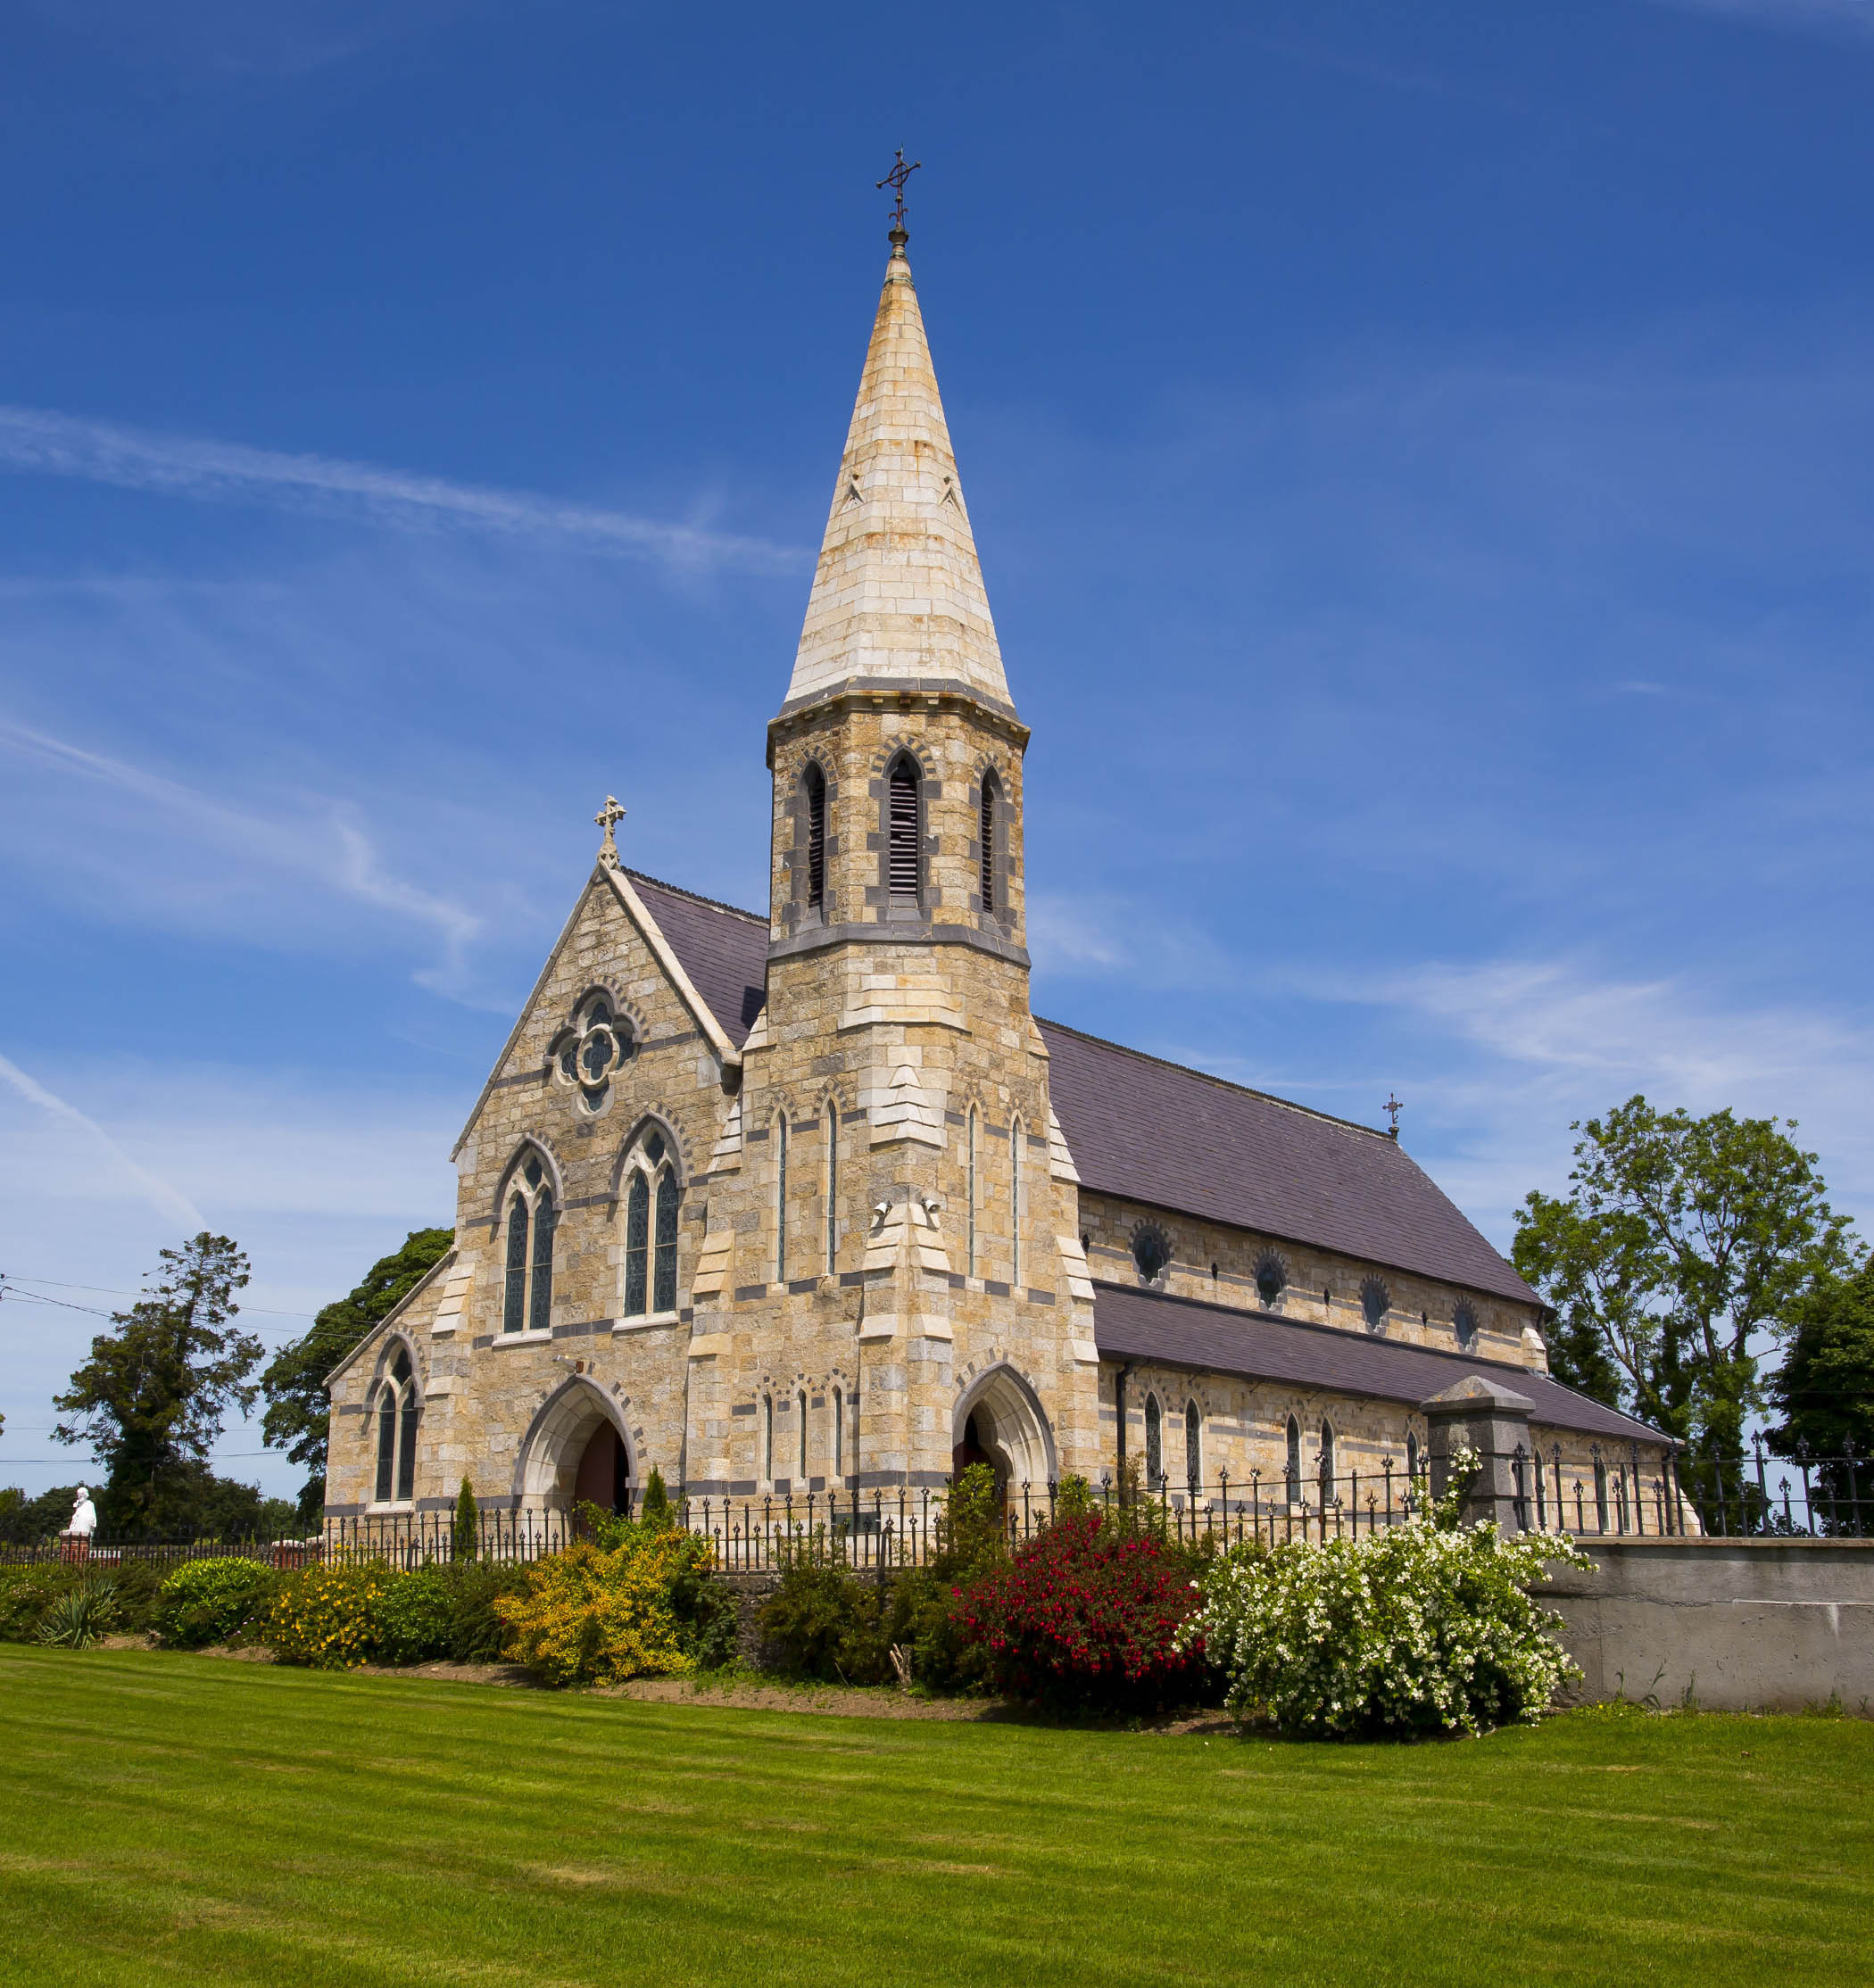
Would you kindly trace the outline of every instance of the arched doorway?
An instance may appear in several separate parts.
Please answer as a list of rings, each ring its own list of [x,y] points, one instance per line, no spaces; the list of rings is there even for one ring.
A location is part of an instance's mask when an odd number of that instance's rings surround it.
[[[538,1412],[521,1445],[514,1487],[522,1510],[569,1513],[576,1503],[587,1499],[606,1510],[622,1509],[636,1479],[629,1438],[609,1396],[589,1379],[576,1376],[564,1382]]]
[[[1031,1387],[1010,1368],[1003,1364],[977,1378],[958,1404],[953,1421],[953,1471],[959,1472],[972,1463],[987,1463],[995,1472],[999,1491],[1005,1495],[1025,1485],[1041,1489],[1055,1478],[1054,1446],[1047,1418]]]
[[[576,1465],[572,1501],[576,1506],[589,1503],[609,1512],[629,1513],[630,1503],[628,1456],[625,1444],[609,1421],[595,1428],[586,1441]]]

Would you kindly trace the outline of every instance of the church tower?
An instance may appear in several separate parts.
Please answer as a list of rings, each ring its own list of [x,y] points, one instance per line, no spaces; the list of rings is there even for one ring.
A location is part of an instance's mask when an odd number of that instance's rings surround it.
[[[733,1161],[739,1176],[731,1327],[741,1382],[754,1393],[753,1472],[738,1454],[724,1475],[764,1489],[940,1485],[964,1462],[989,1461],[1016,1490],[1095,1463],[1098,1367],[1070,1160],[1050,1122],[1047,1050],[1030,1014],[1022,831],[1024,726],[1011,700],[908,261],[900,210],[787,694],[767,733],[773,800],[767,1007],[745,1043]],[[711,1196],[717,1261],[729,1250]]]

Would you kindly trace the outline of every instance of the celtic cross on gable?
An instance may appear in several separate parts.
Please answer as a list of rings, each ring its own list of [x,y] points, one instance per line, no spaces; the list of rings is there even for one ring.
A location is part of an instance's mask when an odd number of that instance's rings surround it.
[[[617,824],[626,816],[626,811],[617,800],[615,796],[608,795],[605,805],[593,818],[595,824],[603,827],[604,834],[597,859],[606,866],[618,866],[619,859],[614,833]]]

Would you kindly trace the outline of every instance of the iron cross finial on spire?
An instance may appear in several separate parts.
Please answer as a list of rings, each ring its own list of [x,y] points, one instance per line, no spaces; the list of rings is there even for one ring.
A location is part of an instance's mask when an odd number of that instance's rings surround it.
[[[1389,1089],[1389,1098],[1383,1108],[1389,1114],[1391,1123],[1389,1136],[1396,1140],[1398,1133],[1398,1114],[1404,1107],[1403,1104]]]
[[[890,237],[895,247],[901,248],[908,237],[905,225],[904,186],[911,172],[921,169],[921,161],[906,164],[901,145],[896,149],[896,162],[889,173],[875,185],[879,191],[890,185],[895,194],[895,203],[891,215],[892,224]]]
[[[608,795],[605,806],[593,816],[594,823],[604,829],[604,836],[598,855],[599,863],[610,867],[618,866],[619,858],[614,834],[617,823],[624,818],[627,812],[617,800],[615,796]]]

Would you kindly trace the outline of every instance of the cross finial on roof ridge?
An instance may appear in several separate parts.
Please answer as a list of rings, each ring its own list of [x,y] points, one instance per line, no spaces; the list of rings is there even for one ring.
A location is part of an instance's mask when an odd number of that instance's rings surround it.
[[[618,822],[625,818],[627,811],[618,802],[615,796],[608,794],[605,804],[593,818],[595,824],[603,827],[604,835],[598,855],[598,862],[609,867],[618,867],[619,857],[615,840],[615,828]]]

